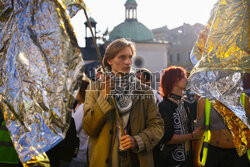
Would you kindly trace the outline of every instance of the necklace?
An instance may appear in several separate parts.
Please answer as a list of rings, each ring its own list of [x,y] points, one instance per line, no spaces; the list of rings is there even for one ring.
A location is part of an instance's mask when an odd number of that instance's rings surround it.
[[[182,96],[181,96],[174,94],[171,93],[169,97],[170,97],[175,100],[181,100]]]

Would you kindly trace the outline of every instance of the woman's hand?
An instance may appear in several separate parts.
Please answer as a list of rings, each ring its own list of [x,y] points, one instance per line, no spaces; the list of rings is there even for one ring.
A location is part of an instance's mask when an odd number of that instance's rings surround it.
[[[204,166],[200,163],[202,162],[195,162],[194,165],[194,167],[202,167]]]
[[[199,127],[195,129],[192,133],[192,139],[197,140],[195,139],[199,139],[203,136],[204,132],[204,129],[203,131],[202,127]]]

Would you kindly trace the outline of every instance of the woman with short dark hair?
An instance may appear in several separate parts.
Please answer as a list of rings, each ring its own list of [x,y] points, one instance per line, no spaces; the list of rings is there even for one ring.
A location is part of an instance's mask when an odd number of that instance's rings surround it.
[[[163,97],[163,101],[159,105],[159,110],[161,114],[164,121],[165,132],[163,137],[158,147],[159,148],[158,152],[159,154],[154,157],[159,158],[155,161],[158,167],[164,166],[179,167],[189,167],[193,166],[192,151],[192,146],[191,141],[201,137],[201,130],[197,129],[193,131],[193,118],[191,110],[188,102],[183,100],[182,96],[183,90],[185,90],[187,82],[187,75],[185,70],[181,67],[175,66],[171,66],[163,71],[160,84],[161,84],[160,89],[161,94]]]

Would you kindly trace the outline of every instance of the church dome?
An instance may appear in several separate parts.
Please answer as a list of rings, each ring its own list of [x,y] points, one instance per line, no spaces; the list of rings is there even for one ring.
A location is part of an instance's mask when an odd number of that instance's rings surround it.
[[[138,5],[137,4],[136,0],[127,0],[125,4],[125,6],[128,5],[132,5],[130,4],[134,5]]]
[[[136,20],[127,20],[122,23],[118,25],[110,32],[109,39],[111,41],[120,38],[126,38],[130,39],[135,42],[139,42],[152,41],[153,39],[153,33],[144,25]]]
[[[109,37],[109,41],[112,41],[119,38],[125,38],[130,39],[135,42],[146,42],[153,41],[154,36],[153,35],[152,31],[146,27],[146,26],[141,23],[137,21],[137,5],[136,0],[127,0],[125,4],[125,21],[122,23],[118,25],[110,32]]]

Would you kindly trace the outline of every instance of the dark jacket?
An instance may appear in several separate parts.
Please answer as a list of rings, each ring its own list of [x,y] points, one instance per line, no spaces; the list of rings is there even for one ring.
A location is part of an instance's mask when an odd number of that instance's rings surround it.
[[[164,125],[165,131],[164,135],[162,139],[155,149],[155,155],[157,167],[166,166],[175,166],[180,165],[185,166],[184,164],[188,163],[192,163],[192,146],[191,141],[188,141],[190,146],[188,149],[186,143],[176,144],[167,144],[172,138],[174,134],[187,134],[192,132],[193,130],[193,117],[190,105],[187,101],[181,101],[183,102],[182,109],[178,106],[181,106],[164,97],[163,101],[159,104],[159,111],[164,121]]]

